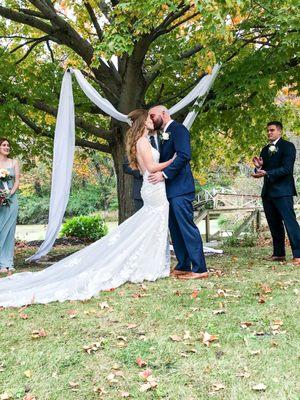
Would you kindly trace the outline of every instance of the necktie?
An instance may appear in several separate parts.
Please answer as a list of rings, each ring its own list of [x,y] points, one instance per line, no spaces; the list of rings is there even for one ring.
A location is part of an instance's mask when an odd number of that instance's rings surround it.
[[[150,139],[151,146],[157,150],[157,145],[155,139],[156,138],[152,135],[151,134]]]

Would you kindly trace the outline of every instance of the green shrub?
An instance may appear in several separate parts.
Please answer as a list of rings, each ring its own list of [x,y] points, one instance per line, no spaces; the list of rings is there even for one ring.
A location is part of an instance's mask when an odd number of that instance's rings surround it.
[[[108,233],[108,228],[104,220],[100,216],[96,215],[97,216],[82,216],[74,217],[68,220],[64,223],[60,233],[60,237],[73,237],[91,240],[94,241],[100,239]]]

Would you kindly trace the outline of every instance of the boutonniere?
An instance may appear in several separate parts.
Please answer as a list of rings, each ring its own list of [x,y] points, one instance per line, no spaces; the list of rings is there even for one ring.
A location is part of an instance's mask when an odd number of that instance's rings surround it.
[[[272,155],[278,152],[278,148],[273,144],[269,146],[268,151],[270,155]]]
[[[161,132],[160,135],[159,134],[162,143],[165,141],[169,140],[171,133],[166,131],[167,132]]]

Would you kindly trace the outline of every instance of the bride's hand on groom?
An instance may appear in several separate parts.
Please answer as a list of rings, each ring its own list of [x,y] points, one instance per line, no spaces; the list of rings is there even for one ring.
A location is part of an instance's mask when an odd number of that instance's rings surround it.
[[[165,180],[165,179],[162,172],[160,171],[153,173],[149,174],[149,175],[148,179],[150,183],[155,184],[156,184]]]

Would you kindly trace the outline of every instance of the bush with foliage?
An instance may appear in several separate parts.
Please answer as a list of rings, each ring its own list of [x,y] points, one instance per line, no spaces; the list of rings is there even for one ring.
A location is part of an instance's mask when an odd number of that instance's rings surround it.
[[[60,233],[60,237],[74,237],[78,238],[91,240],[93,241],[98,240],[104,236],[108,233],[108,228],[105,222],[101,217],[96,215],[97,216],[84,216],[74,217],[68,220],[64,223]]]

